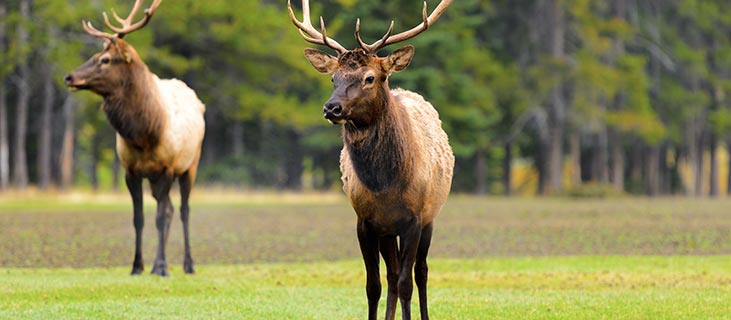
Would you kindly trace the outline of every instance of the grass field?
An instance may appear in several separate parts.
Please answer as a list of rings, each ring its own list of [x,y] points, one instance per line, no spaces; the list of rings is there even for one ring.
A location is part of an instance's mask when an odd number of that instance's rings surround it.
[[[0,318],[8,319],[365,319],[364,273],[359,260],[334,262],[272,264],[204,265],[195,276],[182,275],[179,268],[174,268],[172,277],[166,279],[150,276],[131,277],[126,275],[128,268],[40,269],[0,269]],[[464,259],[436,259],[432,261],[430,285],[430,311],[434,319],[727,319],[731,313],[731,276],[728,271],[731,260],[728,256],[682,257],[598,257],[571,257]]]
[[[0,197],[0,319],[95,319],[363,319],[366,312],[363,269],[354,232],[354,215],[342,195],[229,195],[203,194],[193,198],[191,227],[193,256],[197,264],[197,275],[183,276],[180,223],[176,218],[172,227],[168,254],[172,277],[164,279],[147,275],[128,277],[133,250],[133,234],[130,205],[124,195],[38,197],[28,196]],[[437,222],[430,258],[430,310],[434,319],[719,319],[731,316],[731,200],[666,198],[662,199],[627,198],[598,200],[474,198],[458,196],[451,198]],[[156,243],[152,201],[146,199],[145,259],[149,271]]]

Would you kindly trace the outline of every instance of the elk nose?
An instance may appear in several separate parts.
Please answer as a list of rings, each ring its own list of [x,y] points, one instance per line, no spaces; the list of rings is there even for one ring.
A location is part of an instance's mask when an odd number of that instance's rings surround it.
[[[342,115],[342,108],[340,104],[336,102],[329,102],[327,103],[326,103],[323,109],[323,114],[326,119],[337,118],[341,117]]]
[[[73,78],[71,74],[67,74],[64,78],[65,85],[66,84],[68,84],[72,82],[73,80]]]

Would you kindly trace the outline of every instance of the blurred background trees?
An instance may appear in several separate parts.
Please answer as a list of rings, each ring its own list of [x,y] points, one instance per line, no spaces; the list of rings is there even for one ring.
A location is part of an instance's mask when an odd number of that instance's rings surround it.
[[[731,192],[728,147],[731,143],[731,62],[731,7],[726,0],[457,0],[431,30],[408,42],[418,49],[409,69],[392,76],[389,84],[420,93],[438,109],[457,157],[453,190],[481,194],[554,194],[610,191],[654,195],[666,194],[713,195]],[[322,119],[321,107],[332,91],[329,78],[316,72],[301,55],[307,44],[289,20],[285,1],[176,0],[163,2],[149,26],[128,37],[152,71],[162,78],[180,78],[194,89],[207,106],[207,129],[198,183],[242,188],[330,190],[340,188],[338,162],[341,145],[339,130]],[[123,182],[114,151],[114,134],[98,109],[101,99],[89,93],[68,93],[62,82],[63,76],[101,48],[101,42],[83,32],[79,21],[87,18],[100,28],[103,24],[101,12],[112,8],[126,14],[134,1],[110,0],[8,0],[0,2],[0,188],[118,188]],[[323,14],[330,34],[348,48],[355,48],[353,33],[356,18],[361,17],[363,39],[378,39],[393,19],[397,32],[420,23],[421,4],[417,1],[382,1],[329,0],[312,2],[313,19]],[[296,14],[301,15],[299,1],[293,1]],[[429,12],[439,0],[428,0]]]

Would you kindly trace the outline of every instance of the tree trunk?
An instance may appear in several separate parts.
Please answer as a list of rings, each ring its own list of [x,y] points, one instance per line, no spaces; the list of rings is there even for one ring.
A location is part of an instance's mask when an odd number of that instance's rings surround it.
[[[607,129],[605,126],[599,133],[599,147],[598,151],[599,159],[598,167],[599,179],[600,183],[605,184],[609,183],[609,141]]]
[[[244,153],[244,127],[243,122],[239,120],[235,120],[232,125],[231,130],[232,151],[232,155],[238,157],[242,156]]]
[[[91,145],[91,165],[89,169],[89,174],[92,190],[96,192],[99,188],[98,169],[101,156],[101,140],[102,132],[97,131],[92,138]]]
[[[28,111],[30,98],[30,71],[26,59],[21,59],[18,68],[16,115],[15,139],[13,156],[13,177],[14,185],[19,189],[25,189],[28,185],[28,176],[26,152],[27,124]],[[19,5],[19,10],[21,18],[21,23],[17,24],[16,32],[17,38],[17,47],[22,48],[27,47],[29,40],[29,32],[22,22],[30,21],[30,0],[20,0]]]
[[[703,151],[704,149],[703,136],[705,136],[701,133],[691,146],[692,152],[694,155],[694,161],[692,161],[694,174],[694,195],[697,197],[702,196],[703,166]]]
[[[659,147],[655,146],[650,146],[648,151],[648,155],[646,159],[647,169],[646,181],[648,196],[654,196],[658,195],[659,187],[659,169],[658,171],[659,163]]]
[[[121,164],[118,157],[117,158],[116,153],[115,151],[115,155],[113,158],[112,168],[113,174],[113,182],[112,189],[117,192],[120,188],[119,189],[120,183],[120,174]]]
[[[620,192],[624,192],[624,155],[623,148],[620,137],[614,130],[610,130],[609,134],[610,138],[611,148],[611,154],[612,176],[611,180],[614,187],[615,191]]]
[[[9,185],[9,142],[7,122],[7,103],[6,105],[7,94],[4,82],[0,80],[0,190],[4,191],[8,189]]]
[[[545,195],[548,193],[547,182],[547,167],[546,163],[548,143],[544,141],[543,137],[540,137],[539,146],[538,150],[535,157],[535,167],[538,172],[537,193],[541,195]]]
[[[563,128],[561,126],[550,129],[550,138],[548,166],[549,193],[556,193],[562,189],[563,165]]]
[[[624,156],[623,147],[621,139],[621,134],[610,127],[608,130],[608,136],[610,148],[611,175],[610,180],[616,192],[624,192]],[[613,67],[617,68],[617,61],[621,56],[625,55],[625,44],[622,37],[617,36],[613,40],[614,52],[611,58]],[[614,12],[615,18],[621,21],[625,21],[626,4],[624,0],[614,0]],[[615,110],[623,109],[622,102],[624,94],[620,91],[614,99],[615,102],[610,104]]]
[[[7,123],[8,125],[7,110],[7,93],[5,85],[5,79],[6,75],[4,73],[0,73],[0,191],[4,191],[8,189],[9,185],[9,141]],[[7,51],[5,43],[6,41],[6,31],[5,27],[6,21],[6,2],[0,2],[0,59],[0,65],[8,64],[4,57]]]
[[[300,140],[301,140],[300,134],[293,129],[288,129],[287,131],[289,147],[285,159],[285,169],[286,175],[285,188],[295,190],[300,190],[302,186],[302,175],[304,171],[303,162],[303,153]]]
[[[607,133],[606,128],[602,128],[596,135],[596,143],[594,147],[592,177],[592,181],[604,184],[609,181],[608,158]]]
[[[629,177],[630,191],[637,193],[647,193],[642,176],[643,174],[643,156],[644,150],[641,145],[639,138],[635,137],[633,140],[632,146],[630,148],[629,167],[628,169],[629,173]]]
[[[680,151],[681,147],[676,147],[673,164],[672,173],[673,177],[672,178],[672,183],[678,183],[673,185],[673,189],[683,191],[682,186],[683,188],[682,183],[679,182],[680,170],[680,162],[682,158],[682,152]]]
[[[479,195],[483,195],[487,193],[487,160],[486,151],[479,147],[475,154],[475,176],[476,182],[475,189],[475,193]]]
[[[571,185],[575,187],[580,185],[582,183],[581,178],[581,146],[580,133],[576,130],[570,134],[569,139],[570,156],[571,170],[572,170],[570,180],[571,178]]]
[[[38,185],[41,190],[45,190],[49,188],[51,183],[51,153],[52,145],[51,141],[52,135],[52,108],[55,102],[55,86],[52,77],[51,66],[47,63],[43,68],[45,69],[44,76],[44,98],[40,116],[38,140],[37,168],[38,176]]]
[[[669,150],[669,146],[667,142],[663,142],[660,147],[659,159],[660,181],[660,194],[672,194],[673,190],[673,179],[672,181],[673,173],[673,168],[668,165],[667,157]]]
[[[512,191],[512,142],[506,142],[504,146],[504,150],[505,154],[503,162],[503,174],[504,196],[510,196]]]
[[[565,117],[566,109],[563,93],[563,80],[559,80],[555,87],[551,90],[550,97],[550,110],[549,115],[550,121],[548,153],[548,179],[549,193],[553,193],[558,192],[562,188],[563,144]],[[565,40],[564,31],[565,26],[564,11],[559,0],[550,0],[550,19],[547,20],[550,24],[550,53],[553,58],[558,61],[563,61],[565,57]]]
[[[219,126],[218,116],[216,110],[206,111],[204,114],[204,118],[206,126],[209,130],[209,137],[204,140],[202,147],[202,152],[200,162],[200,166],[203,167],[214,164],[217,159],[216,154],[216,143],[212,143],[211,130],[210,128],[215,128]]]
[[[75,139],[74,118],[75,108],[77,103],[71,95],[68,95],[63,105],[64,123],[64,129],[62,147],[60,160],[61,174],[61,183],[60,185],[62,190],[69,190],[73,183],[74,159],[74,145]]]
[[[712,197],[718,197],[718,175],[717,152],[717,136],[713,133],[709,133],[709,143],[710,161],[709,194]]]

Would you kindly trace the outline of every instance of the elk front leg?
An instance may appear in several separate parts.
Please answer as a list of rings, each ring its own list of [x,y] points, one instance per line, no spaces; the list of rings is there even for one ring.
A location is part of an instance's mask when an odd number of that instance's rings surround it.
[[[193,179],[190,173],[187,172],[181,176],[179,180],[181,197],[181,201],[180,214],[183,227],[184,241],[184,263],[183,268],[185,273],[191,274],[195,273],[191,254],[189,238],[189,215],[190,211],[189,204],[189,197]]]
[[[169,193],[173,180],[173,175],[164,173],[156,177],[150,179],[153,196],[157,201],[156,225],[158,232],[158,250],[154,265],[151,273],[166,277],[169,273],[166,259],[165,248],[169,232],[169,228],[173,213],[173,207],[169,197]]]
[[[415,218],[406,226],[403,232],[400,236],[400,260],[401,268],[398,281],[398,293],[402,311],[402,319],[407,320],[411,319],[411,301],[413,290],[413,278],[412,273],[420,240],[421,233],[422,229],[420,224],[420,219]]]
[[[142,232],[144,225],[144,220],[142,186],[142,178],[128,172],[125,177],[126,184],[133,202],[133,223],[135,230],[135,254],[131,274],[136,275],[141,274],[144,269],[144,266],[142,254]]]
[[[386,311],[385,320],[394,320],[398,295],[398,282],[400,271],[400,267],[398,251],[398,244],[395,236],[382,237],[379,242],[381,255],[382,255],[386,265],[387,275],[388,291],[387,289]]]
[[[381,287],[379,271],[379,249],[378,238],[365,221],[358,221],[357,231],[359,243],[366,269],[367,278],[366,281],[366,290],[368,301],[368,320],[377,320],[377,314],[378,304],[381,293]]]

